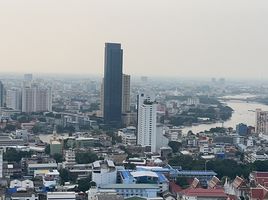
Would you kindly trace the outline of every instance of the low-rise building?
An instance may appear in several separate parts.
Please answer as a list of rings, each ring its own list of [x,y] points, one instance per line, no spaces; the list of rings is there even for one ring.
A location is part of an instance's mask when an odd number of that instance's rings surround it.
[[[153,198],[157,197],[157,192],[158,194],[159,189],[158,185],[150,184],[110,184],[102,186],[101,185],[100,189],[105,190],[115,190],[118,195],[120,195],[124,196],[124,198],[140,196],[139,197],[149,198]]]
[[[99,186],[110,184],[114,184],[116,183],[117,175],[117,171],[113,161],[109,160],[105,160],[103,161],[95,161],[92,165],[92,181],[93,181]]]
[[[47,200],[76,200],[76,197],[75,192],[48,192],[47,195]]]

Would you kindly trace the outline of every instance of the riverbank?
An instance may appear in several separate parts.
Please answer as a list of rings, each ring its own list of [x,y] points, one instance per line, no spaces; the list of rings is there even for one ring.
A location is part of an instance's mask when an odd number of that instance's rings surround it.
[[[234,110],[231,118],[228,120],[223,122],[223,123],[219,122],[211,124],[201,124],[196,126],[186,127],[182,129],[183,134],[187,134],[189,130],[190,131],[194,131],[192,132],[195,133],[202,132],[206,130],[210,130],[211,128],[222,127],[222,126],[227,128],[230,127],[235,128],[237,124],[242,123],[244,123],[251,126],[255,126],[255,112],[251,112],[259,108],[260,108],[264,110],[268,110],[268,105],[266,105],[256,102],[248,102],[240,100],[227,100],[223,102]]]

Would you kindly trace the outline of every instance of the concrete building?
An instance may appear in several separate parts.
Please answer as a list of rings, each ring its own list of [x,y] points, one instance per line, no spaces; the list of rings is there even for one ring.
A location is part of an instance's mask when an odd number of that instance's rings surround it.
[[[8,108],[12,108],[12,109],[20,111],[22,108],[22,97],[21,90],[17,89],[10,89],[12,90],[7,90],[6,99],[6,105]]]
[[[137,144],[141,145],[143,147],[149,147],[151,150],[151,152],[156,152],[156,145],[157,141],[156,137],[157,133],[156,127],[157,117],[156,113],[157,109],[157,104],[154,97],[150,96],[146,96],[145,94],[139,94],[138,97],[138,137]]]
[[[72,166],[76,164],[75,155],[75,151],[71,150],[66,150],[65,153],[65,162],[63,164],[64,168],[72,168]]]
[[[63,145],[62,144],[59,140],[51,140],[50,145],[50,155],[61,154],[62,154]]]
[[[27,168],[29,176],[30,175],[34,175],[34,172],[37,170],[56,170],[58,167],[57,163],[39,163],[35,164],[28,164],[28,168]]]
[[[28,113],[33,112],[52,111],[52,93],[51,88],[42,88],[36,85],[33,85],[29,86],[24,86],[22,90],[22,112],[24,112]]]
[[[125,185],[128,184],[153,184],[158,186],[158,192],[162,193],[168,190],[169,188],[169,182],[168,180],[163,173],[155,172],[154,172],[150,170],[144,170],[143,168],[139,168],[139,170],[137,166],[137,171],[128,171],[124,170],[119,172],[120,178],[120,182]]]
[[[100,117],[104,117],[104,81],[103,77],[101,83],[100,98]]]
[[[121,122],[122,108],[122,79],[123,57],[123,51],[121,48],[121,44],[113,43],[106,43],[105,46],[105,50],[104,73],[104,104],[103,109],[104,113],[104,123],[108,125],[115,126],[120,126]]]
[[[47,200],[76,200],[76,197],[75,192],[48,192],[47,195]]]
[[[198,97],[191,97],[187,99],[187,105],[192,106],[192,105],[196,106],[200,104],[200,101]]]
[[[88,200],[103,200],[107,199],[112,200],[124,200],[123,196],[122,195],[118,195],[116,191],[117,190],[101,190],[95,187],[91,187],[88,192]]]
[[[23,139],[14,139],[8,136],[0,136],[0,147],[8,147],[23,146],[24,144],[24,143]]]
[[[3,178],[3,149],[0,149],[0,178]]]
[[[256,133],[259,134],[260,134],[268,136],[268,111],[263,111],[260,109],[256,109]]]
[[[115,190],[119,196],[120,195],[124,196],[124,198],[137,197],[137,196],[143,198],[155,198],[157,197],[157,193],[159,190],[159,189],[158,185],[152,184],[110,184],[99,187],[102,190]]]
[[[168,147],[169,139],[164,135],[165,131],[164,133],[164,128],[161,124],[157,124],[156,131],[156,143],[155,147],[153,146],[152,145],[153,152],[160,152],[160,149],[163,147]]]
[[[109,184],[114,184],[116,183],[117,175],[117,171],[113,162],[114,161],[109,160],[106,160],[102,161],[95,161],[92,165],[92,181],[96,183],[98,185],[96,186],[101,186]]]
[[[36,194],[32,192],[24,191],[19,191],[21,192],[17,192],[11,195],[11,200],[37,200],[39,199],[37,194]]]
[[[123,74],[122,79],[122,113],[125,113],[130,112],[130,75]]]
[[[125,145],[136,145],[137,141],[137,138],[135,134],[136,130],[136,128],[134,127],[128,127],[123,129],[122,129],[118,131],[118,137],[119,135],[122,139],[122,143]]]

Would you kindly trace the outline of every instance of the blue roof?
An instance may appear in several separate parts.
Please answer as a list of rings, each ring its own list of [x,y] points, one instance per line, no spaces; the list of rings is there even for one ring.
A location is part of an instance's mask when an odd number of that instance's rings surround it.
[[[125,170],[119,172],[121,173],[123,179],[127,179],[131,177],[131,175],[129,171]]]
[[[167,182],[168,181],[166,177],[164,177],[166,176],[161,173],[157,173],[159,180],[159,182]]]

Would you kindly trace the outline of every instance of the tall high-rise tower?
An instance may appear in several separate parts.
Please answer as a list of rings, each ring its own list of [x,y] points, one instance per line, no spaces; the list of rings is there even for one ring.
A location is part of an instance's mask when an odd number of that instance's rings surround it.
[[[3,84],[0,80],[0,107],[4,107],[5,105],[5,89]]]
[[[113,43],[106,43],[105,46],[105,51],[104,74],[104,103],[103,107],[104,123],[107,124],[115,126],[119,126],[121,124],[122,104],[122,75],[123,55],[123,51],[121,48],[121,44]]]
[[[143,147],[150,147],[151,151],[152,152],[156,152],[157,138],[157,123],[156,125],[157,119],[157,114],[156,116],[157,108],[157,104],[154,97],[152,96],[147,95],[143,94],[139,94],[141,95],[138,95],[138,137],[137,144],[141,145]]]

